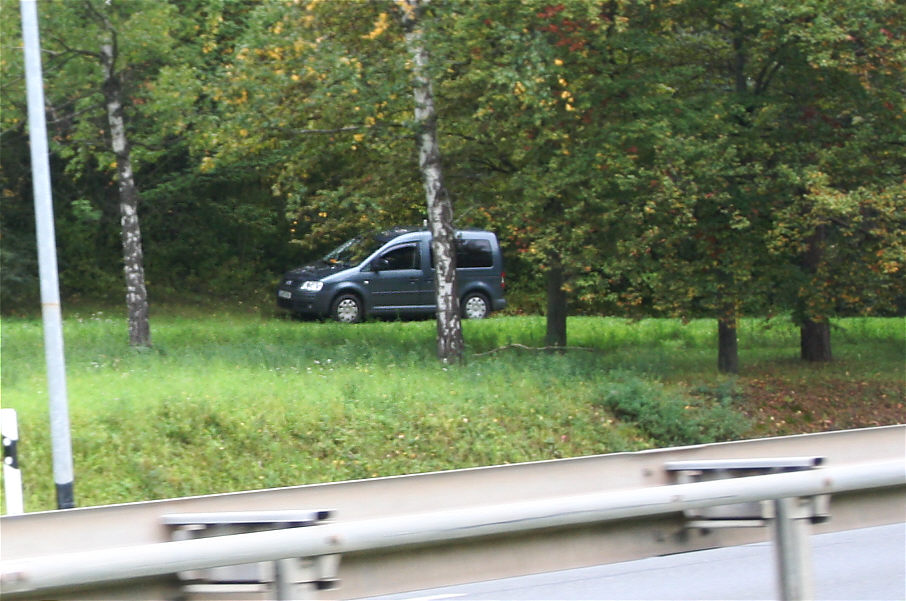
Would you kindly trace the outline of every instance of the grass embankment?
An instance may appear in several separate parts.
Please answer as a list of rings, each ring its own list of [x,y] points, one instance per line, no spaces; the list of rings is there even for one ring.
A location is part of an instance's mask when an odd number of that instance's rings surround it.
[[[77,503],[81,506],[379,476],[611,452],[784,433],[903,421],[903,319],[847,319],[834,332],[836,362],[819,368],[798,363],[798,333],[786,322],[744,321],[740,330],[741,375],[722,377],[715,372],[715,322],[571,318],[570,344],[595,350],[556,354],[514,350],[474,356],[508,344],[543,345],[543,318],[503,317],[463,324],[470,358],[465,365],[445,368],[436,361],[433,321],[367,323],[353,326],[233,314],[192,317],[165,315],[152,318],[154,349],[142,352],[127,347],[124,320],[99,313],[67,316],[64,326]],[[21,455],[28,511],[53,508],[54,497],[41,326],[38,320],[8,318],[2,324],[2,404],[19,411]],[[840,403],[835,397],[822,404],[806,390],[860,391],[845,404],[862,407],[850,421],[822,418],[821,407]],[[883,407],[876,420],[865,422],[865,408]]]

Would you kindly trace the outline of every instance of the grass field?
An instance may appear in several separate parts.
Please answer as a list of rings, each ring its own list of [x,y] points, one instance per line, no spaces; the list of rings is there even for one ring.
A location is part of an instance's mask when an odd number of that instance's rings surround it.
[[[798,362],[798,333],[787,320],[744,320],[739,328],[741,375],[732,377],[716,374],[716,322],[578,317],[569,320],[570,345],[586,349],[557,354],[499,347],[510,345],[542,346],[544,318],[509,316],[464,323],[469,360],[462,366],[444,367],[435,359],[434,321],[374,322],[354,326],[280,319],[253,312],[210,314],[181,310],[152,317],[153,350],[138,351],[127,346],[123,317],[98,312],[67,315],[64,326],[77,505],[82,506],[440,470],[779,434],[905,422],[903,373],[906,344],[903,319],[839,319],[833,333],[835,362],[818,367]],[[2,403],[20,414],[20,454],[28,511],[54,508],[54,497],[41,323],[35,319],[5,318],[2,323]]]

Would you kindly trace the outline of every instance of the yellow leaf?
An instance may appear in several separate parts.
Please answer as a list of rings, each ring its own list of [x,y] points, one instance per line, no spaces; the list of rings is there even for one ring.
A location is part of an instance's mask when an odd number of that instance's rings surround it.
[[[374,40],[385,32],[389,26],[389,19],[387,13],[381,13],[379,16],[374,28],[369,34],[362,36],[365,39]]]

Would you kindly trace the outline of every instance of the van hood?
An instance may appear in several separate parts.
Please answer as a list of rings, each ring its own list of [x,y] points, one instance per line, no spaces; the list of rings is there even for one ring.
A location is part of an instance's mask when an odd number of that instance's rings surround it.
[[[320,280],[332,274],[348,269],[351,266],[343,264],[329,264],[321,261],[320,263],[298,267],[287,272],[284,276],[284,280]]]

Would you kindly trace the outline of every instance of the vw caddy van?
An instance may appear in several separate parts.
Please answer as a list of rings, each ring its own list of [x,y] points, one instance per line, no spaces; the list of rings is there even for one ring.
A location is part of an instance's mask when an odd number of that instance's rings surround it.
[[[401,227],[356,237],[344,243],[314,264],[294,269],[283,275],[276,293],[278,307],[298,315],[330,317],[340,322],[356,323],[371,315],[429,314],[436,312],[433,253],[431,247],[431,233],[426,229]],[[455,234],[457,277],[457,287],[463,318],[478,319],[505,308],[503,260],[496,235],[489,231],[463,230]]]

